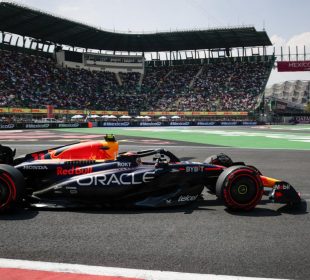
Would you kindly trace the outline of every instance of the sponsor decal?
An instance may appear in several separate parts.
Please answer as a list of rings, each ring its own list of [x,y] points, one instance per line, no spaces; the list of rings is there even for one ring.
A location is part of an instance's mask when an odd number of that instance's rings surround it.
[[[222,121],[224,122],[220,122],[220,125],[227,126],[235,126],[239,123],[235,122],[228,122]]]
[[[25,124],[25,128],[49,128],[50,126],[50,124]]]
[[[15,124],[2,124],[4,125],[0,125],[0,129],[13,129],[15,126]]]
[[[139,125],[142,126],[160,126],[163,124],[160,122],[140,122]]]
[[[70,124],[66,123],[59,123],[58,126],[60,128],[76,128],[80,126],[79,123],[74,123]]]
[[[185,170],[186,172],[191,173],[195,173],[204,171],[204,166],[187,166]]]
[[[199,121],[198,121],[196,125],[199,126],[212,126],[216,125],[216,122],[209,122],[205,121],[207,122]]]
[[[119,162],[117,163],[118,167],[130,167],[131,165],[131,163],[129,162]]]
[[[170,124],[168,125],[173,126],[189,126],[190,124],[190,122],[170,122]]]
[[[178,202],[186,202],[193,201],[197,199],[198,195],[188,195],[184,196],[180,196],[178,199]]]
[[[48,170],[48,167],[43,165],[38,166],[40,165],[35,166],[37,165],[25,165],[24,164],[23,169],[28,170]]]
[[[286,183],[278,183],[280,184],[276,184],[274,188],[276,190],[290,190],[291,188],[290,184]]]
[[[113,127],[126,127],[130,126],[130,123],[128,122],[104,122],[103,121],[102,126]]]
[[[79,167],[72,167],[68,169],[66,169],[62,167],[57,167],[56,172],[56,174],[61,176],[72,175],[77,175],[88,174],[94,171],[92,167],[83,168]]]
[[[155,172],[145,172],[143,175],[134,173],[111,174],[101,174],[92,176],[88,176],[81,178],[77,179],[77,184],[80,186],[96,186],[94,187],[100,186],[131,185],[138,185],[143,183],[147,183],[154,179],[155,178],[154,173]]]

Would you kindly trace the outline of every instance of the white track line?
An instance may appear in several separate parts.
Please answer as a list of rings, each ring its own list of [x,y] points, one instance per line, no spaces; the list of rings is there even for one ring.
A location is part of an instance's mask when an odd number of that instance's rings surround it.
[[[107,276],[129,277],[150,280],[268,280],[285,280],[283,279],[250,277],[232,276],[209,274],[184,273],[176,272],[132,269],[109,267],[93,266],[74,264],[58,263],[34,261],[21,260],[7,259],[0,259],[0,268],[11,268],[46,271],[57,272],[75,273],[80,274]]]

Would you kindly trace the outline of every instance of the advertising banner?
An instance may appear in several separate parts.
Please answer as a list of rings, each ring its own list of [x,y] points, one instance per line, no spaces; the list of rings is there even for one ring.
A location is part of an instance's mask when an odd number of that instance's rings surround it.
[[[197,111],[187,112],[175,112],[157,111],[159,112],[143,111],[145,112],[141,112],[140,115],[145,116],[175,116],[173,115],[180,116],[225,116],[229,115],[234,116],[247,116],[248,114],[248,112],[233,112],[229,111],[223,112],[201,112]]]
[[[100,127],[127,127],[131,126],[131,123],[129,122],[99,122],[98,125]]]
[[[295,119],[298,123],[305,124],[310,124],[310,116],[296,116]]]
[[[110,111],[96,110],[92,110],[89,112],[93,115],[128,115],[128,112],[126,111]],[[85,113],[80,113],[83,114]]]
[[[68,110],[68,114],[76,115],[81,114],[81,115],[85,114],[85,111],[83,110]]]
[[[153,127],[166,126],[164,127],[171,126],[254,126],[258,124],[265,124],[263,123],[259,123],[255,121],[162,121],[164,122],[158,121],[121,121],[111,122],[105,121],[107,122],[98,122],[98,126],[101,127]]]
[[[12,124],[0,124],[0,130],[19,129],[38,129],[65,128],[87,128],[89,124],[85,123],[14,123]]]
[[[9,108],[0,108],[0,113],[8,113],[9,112]]]
[[[16,127],[16,125],[14,124],[0,124],[0,130],[2,130],[15,129]]]
[[[136,123],[138,126],[145,127],[155,127],[164,125],[164,123],[159,121],[158,122],[154,122],[150,121],[151,122],[140,122]],[[132,123],[134,127],[135,123],[134,123]]]
[[[169,122],[169,126],[188,126],[193,125],[194,122],[184,122],[180,121],[182,122],[172,121],[174,122]],[[195,124],[196,126],[196,123]]]
[[[54,113],[57,114],[65,115],[70,114],[69,111],[70,110],[60,109],[54,109]],[[74,114],[73,112],[72,114]]]
[[[31,109],[27,108],[9,108],[9,113],[13,113],[13,114],[17,113],[18,114],[23,113],[21,114],[26,113],[31,113]]]
[[[279,61],[278,63],[277,61],[277,66],[278,72],[286,72],[305,71],[310,71],[310,61]]]
[[[74,115],[79,115],[77,114],[85,115],[89,114],[106,115],[128,115],[128,111],[111,111],[95,110],[87,111],[89,110],[79,109],[74,110],[60,109],[56,109],[51,106],[48,107],[43,109],[37,108],[12,108],[4,107],[0,108],[0,113],[24,114],[31,114],[29,113],[36,114],[44,114],[51,113],[49,114]]]
[[[218,125],[218,122],[210,121],[199,121],[195,124],[198,126],[213,126]]]
[[[31,113],[34,114],[47,114],[47,109],[31,109]]]

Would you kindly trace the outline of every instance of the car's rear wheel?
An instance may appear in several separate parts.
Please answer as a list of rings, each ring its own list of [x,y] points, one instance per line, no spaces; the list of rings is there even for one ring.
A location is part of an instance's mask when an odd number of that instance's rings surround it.
[[[252,210],[260,201],[262,197],[263,193],[263,185],[257,170],[247,166],[232,166],[223,171],[219,177],[217,181],[216,188],[216,194],[219,198],[223,200],[224,204],[230,209],[237,210]]]
[[[16,207],[21,205],[23,197],[24,191],[24,180],[23,176],[20,171],[11,166],[7,165],[0,164],[0,212],[7,211],[8,209],[12,209]]]

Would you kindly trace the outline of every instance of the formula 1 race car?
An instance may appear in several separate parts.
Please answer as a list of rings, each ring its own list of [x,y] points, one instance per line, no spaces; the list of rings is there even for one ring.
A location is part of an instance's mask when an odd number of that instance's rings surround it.
[[[292,205],[297,205],[301,203],[300,195],[289,183],[276,179],[263,176],[258,169],[242,162],[233,162],[228,156],[221,154],[207,158],[205,162],[196,162],[182,161],[172,153],[164,149],[157,149],[118,153],[118,144],[113,135],[107,135],[104,141],[91,141],[72,144],[15,157],[15,151],[8,147],[0,145],[0,190],[0,211],[8,210],[17,206],[28,207],[64,207],[87,206],[122,207],[141,207],[158,208],[172,206],[184,205],[201,198],[201,194],[205,187],[225,204],[227,208],[237,210],[252,210],[261,200],[263,195],[268,195],[271,202]]]

